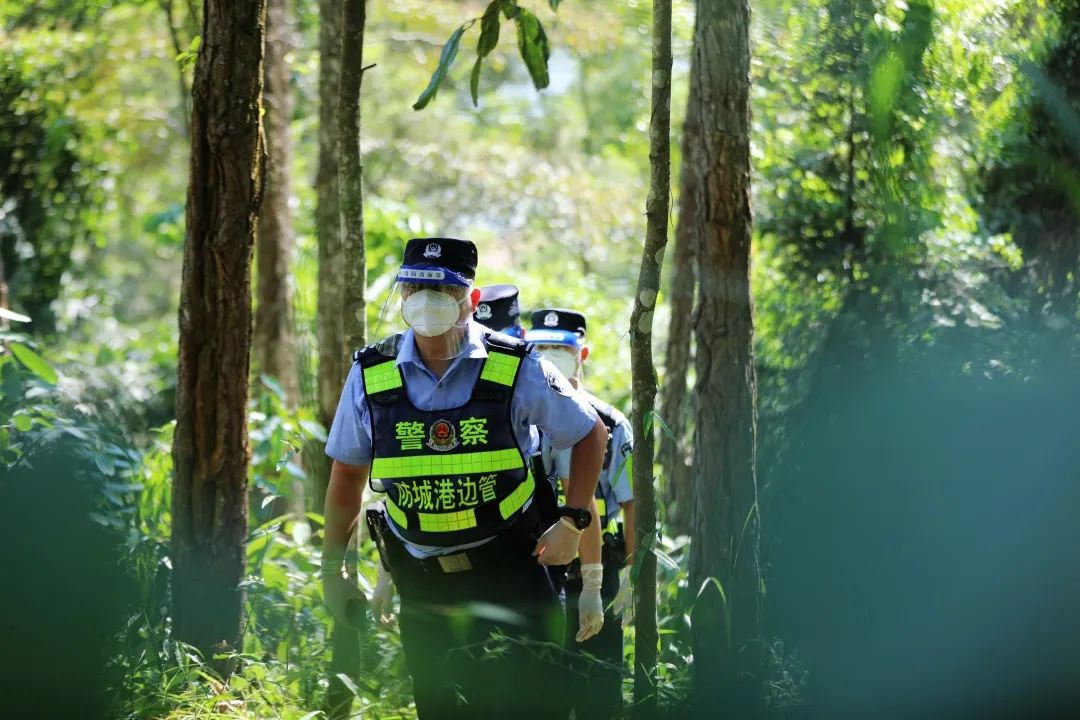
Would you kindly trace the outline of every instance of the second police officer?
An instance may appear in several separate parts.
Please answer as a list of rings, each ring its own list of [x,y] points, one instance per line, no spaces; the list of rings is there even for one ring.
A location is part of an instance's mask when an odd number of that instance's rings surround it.
[[[532,313],[532,329],[526,333],[526,339],[567,377],[578,392],[593,407],[606,427],[607,446],[596,494],[603,537],[601,597],[608,610],[601,632],[580,645],[581,653],[574,653],[574,681],[580,684],[567,695],[579,718],[607,718],[618,714],[622,703],[623,623],[632,620],[630,569],[634,549],[635,527],[634,503],[631,483],[633,435],[629,421],[621,412],[584,390],[582,383],[583,366],[590,353],[585,341],[586,317],[577,311],[547,307]],[[568,455],[545,441],[542,448],[544,469],[554,483],[564,485],[571,474]],[[566,574],[566,603],[572,608],[584,585],[592,581],[586,559],[582,558],[571,565]],[[575,613],[569,611],[564,646],[570,648]],[[583,653],[595,657],[599,662],[587,658]]]
[[[594,522],[588,510],[603,460],[606,428],[586,401],[576,395],[560,373],[520,341],[487,331],[470,319],[480,295],[472,286],[478,255],[472,242],[446,238],[413,239],[407,244],[392,299],[400,298],[401,315],[409,328],[355,354],[325,449],[334,460],[326,497],[323,579],[325,601],[338,621],[356,626],[366,598],[343,572],[348,540],[356,525],[364,484],[385,495],[384,509],[367,512],[373,538],[401,596],[400,632],[419,718],[555,717],[566,689],[534,644],[550,640],[549,628],[559,608],[544,565],[565,564],[577,553],[582,531]],[[534,502],[535,483],[525,461],[536,449],[538,427],[558,450],[570,450],[569,486],[559,519],[544,529]],[[511,640],[500,653],[485,653],[484,646],[495,634]]]

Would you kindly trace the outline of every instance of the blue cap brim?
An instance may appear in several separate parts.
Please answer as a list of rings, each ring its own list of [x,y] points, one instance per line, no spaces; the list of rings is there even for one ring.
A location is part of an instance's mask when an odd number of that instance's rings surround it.
[[[542,345],[567,345],[575,348],[580,346],[580,336],[575,332],[567,330],[549,329],[534,329],[528,331],[525,336],[526,342]]]
[[[463,275],[443,267],[435,266],[414,266],[402,265],[395,279],[399,282],[404,282],[435,285],[453,285],[468,287],[471,282]]]

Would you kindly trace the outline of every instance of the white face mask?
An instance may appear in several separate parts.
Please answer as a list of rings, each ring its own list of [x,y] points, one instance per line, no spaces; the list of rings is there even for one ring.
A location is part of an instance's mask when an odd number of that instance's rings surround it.
[[[459,301],[448,295],[438,291],[424,289],[411,294],[402,301],[402,316],[406,323],[418,334],[425,337],[435,337],[447,332],[457,324],[461,316],[461,307],[464,300]]]
[[[578,364],[576,355],[566,351],[560,350],[544,350],[540,354],[550,362],[568,379],[576,377]]]

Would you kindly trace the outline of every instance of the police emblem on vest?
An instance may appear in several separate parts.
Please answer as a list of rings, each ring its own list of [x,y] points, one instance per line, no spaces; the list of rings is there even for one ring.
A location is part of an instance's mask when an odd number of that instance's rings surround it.
[[[434,411],[419,410],[410,402],[394,355],[387,355],[374,345],[357,352],[353,359],[360,364],[371,419],[373,454],[370,477],[381,481],[386,491],[386,512],[404,539],[419,544],[441,546],[465,544],[493,536],[515,521],[533,494],[535,486],[512,431],[510,408],[521,362],[526,354],[526,343],[485,332],[484,339],[488,354],[468,401],[460,407]],[[396,343],[381,343],[383,349],[397,347]]]

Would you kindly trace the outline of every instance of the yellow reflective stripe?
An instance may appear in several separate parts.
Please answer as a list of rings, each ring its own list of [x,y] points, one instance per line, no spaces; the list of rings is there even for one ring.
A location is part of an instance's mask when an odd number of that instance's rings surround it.
[[[480,379],[507,386],[512,386],[520,361],[520,357],[495,351],[490,351],[485,361]]]
[[[500,502],[500,513],[503,519],[508,519],[522,507],[534,493],[535,487],[535,483],[531,475],[528,475],[524,481],[509,495]]]
[[[365,392],[369,395],[384,391],[401,387],[401,377],[395,361],[391,360],[378,364],[363,369]]]
[[[516,449],[497,450],[447,455],[426,455],[407,457],[375,458],[372,464],[371,474],[374,479],[425,477],[439,477],[499,472],[523,467],[521,455]]]
[[[597,498],[596,501],[598,510],[598,514],[601,520],[607,516],[606,508],[606,500],[603,498]]]
[[[478,525],[473,509],[459,511],[435,514],[431,513],[418,513],[420,529],[427,532],[450,532],[474,528]]]
[[[403,529],[408,529],[408,523],[407,518],[401,509],[391,500],[387,497],[385,504],[389,515],[396,525]]]

